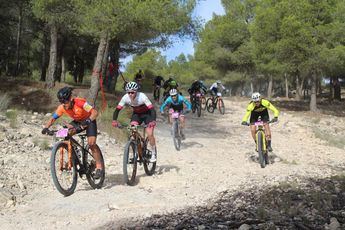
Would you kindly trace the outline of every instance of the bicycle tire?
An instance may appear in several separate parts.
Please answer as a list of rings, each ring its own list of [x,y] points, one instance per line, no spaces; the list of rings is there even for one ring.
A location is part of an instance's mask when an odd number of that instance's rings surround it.
[[[137,169],[137,145],[132,141],[128,141],[125,147],[123,159],[123,174],[124,182],[129,185],[131,186],[135,185],[135,181]],[[132,166],[130,167],[128,169],[128,166]]]
[[[262,131],[258,131],[260,132],[257,132],[257,148],[259,156],[259,161],[261,168],[265,168],[266,164],[264,154],[265,154],[264,147],[264,142],[263,144],[264,139],[264,135]]]
[[[180,151],[181,141],[180,133],[179,132],[178,122],[176,119],[173,121],[172,132],[173,140],[175,148],[178,151]]]
[[[200,101],[198,101],[197,103],[196,101],[196,106],[197,116],[200,117],[201,115],[201,108]]]
[[[105,178],[105,168],[104,159],[101,151],[98,145],[96,143],[96,146],[98,149],[100,153],[101,161],[102,173],[100,178],[99,179],[95,179],[94,176],[96,169],[96,162],[92,155],[91,157],[91,161],[89,163],[88,160],[89,155],[88,153],[84,153],[83,156],[83,163],[85,168],[86,166],[86,177],[88,182],[93,189],[100,189],[102,186],[104,182]],[[89,147],[87,144],[86,150],[87,148],[90,153],[91,151],[90,149],[89,151]]]
[[[218,108],[219,112],[223,115],[225,114],[225,106],[223,101],[221,97],[220,99],[219,97],[218,101],[217,105],[218,103]]]
[[[156,162],[150,162],[150,160],[151,154],[148,154],[147,146],[148,142],[148,138],[146,138],[145,141],[143,148],[143,152],[146,154],[144,154],[143,163],[145,173],[149,176],[153,175],[155,172],[156,166]],[[157,157],[157,148],[155,148],[156,154],[156,159]]]
[[[206,98],[205,97],[201,97],[201,108],[202,110],[206,110],[207,106],[206,108]]]
[[[214,112],[214,108],[212,98],[208,98],[206,102],[207,111],[210,113],[213,113]]]
[[[65,196],[68,196],[74,193],[77,183],[77,174],[75,158],[75,154],[73,152],[72,155],[72,167],[69,171],[68,166],[68,145],[61,141],[55,144],[52,150],[50,161],[51,166],[50,169],[54,185],[59,192]],[[70,184],[69,182],[66,188],[59,179],[57,173],[60,169],[61,171],[61,175],[66,174],[71,174],[72,178],[72,180]],[[58,170],[56,167],[56,160],[58,160]],[[62,165],[63,163],[62,170],[61,169],[61,160],[63,160]],[[61,157],[61,151],[63,151],[63,157]]]

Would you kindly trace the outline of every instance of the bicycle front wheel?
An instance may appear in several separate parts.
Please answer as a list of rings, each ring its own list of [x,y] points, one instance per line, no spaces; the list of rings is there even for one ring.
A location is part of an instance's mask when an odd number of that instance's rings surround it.
[[[206,107],[208,112],[213,113],[214,112],[214,108],[212,98],[208,98],[206,102]]]
[[[83,163],[86,170],[86,177],[88,181],[88,182],[93,189],[100,189],[102,186],[104,182],[105,176],[105,166],[103,156],[101,151],[98,145],[96,145],[96,147],[98,150],[100,154],[101,165],[102,171],[101,177],[97,179],[95,178],[94,177],[96,170],[96,161],[93,156],[93,154],[88,145],[87,148],[85,148],[89,151],[83,154]]]
[[[132,186],[135,184],[135,180],[137,169],[137,145],[132,141],[128,141],[125,147],[123,159],[123,172],[124,182],[129,185]]]
[[[219,111],[223,116],[225,113],[225,106],[223,101],[220,97],[218,100],[218,107]]]
[[[52,179],[55,186],[58,191],[65,196],[68,196],[74,193],[77,183],[77,172],[76,167],[75,156],[72,152],[72,162],[71,160],[72,165],[69,165],[68,152],[68,145],[63,142],[58,142],[53,147],[51,156],[50,161],[51,167],[50,167]]]
[[[178,122],[176,119],[173,121],[172,132],[174,145],[176,150],[178,151],[180,150],[181,142],[180,132]]]
[[[198,102],[196,102],[196,106],[197,116],[200,117],[201,115],[201,108],[200,101]]]
[[[257,134],[257,148],[259,156],[259,161],[261,168],[265,168],[266,164],[265,158],[264,156],[265,152],[264,147],[264,133],[261,131],[260,130]]]
[[[145,141],[143,151],[145,153],[144,155],[143,164],[145,172],[148,176],[150,176],[154,174],[156,167],[156,162],[150,162],[151,155],[151,151],[149,151],[147,147],[148,145],[148,138],[146,138]],[[155,148],[156,158],[157,160],[157,148]]]

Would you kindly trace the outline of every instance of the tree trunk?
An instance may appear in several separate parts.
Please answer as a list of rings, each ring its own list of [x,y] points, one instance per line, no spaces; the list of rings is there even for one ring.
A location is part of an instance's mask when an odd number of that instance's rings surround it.
[[[270,99],[271,99],[272,95],[273,81],[273,77],[270,73],[269,77],[269,81],[267,91],[267,98]]]
[[[299,75],[296,78],[296,100],[300,101],[302,98],[302,92],[304,79],[303,78],[301,79]]]
[[[317,78],[316,73],[312,73],[311,82],[311,90],[310,107],[310,111],[315,112],[317,112],[317,105],[316,98],[317,100],[316,93],[316,88]]]
[[[62,70],[61,73],[61,81],[64,82],[66,81],[66,71],[67,73],[66,66],[66,61],[64,56],[62,56],[61,61]]]
[[[115,65],[114,72],[114,78],[110,86],[110,88],[111,92],[115,92],[115,90],[117,82],[119,75],[119,68],[120,62],[119,64],[120,56],[120,44],[118,40],[115,40],[113,44],[114,44],[113,50],[114,52],[114,67]]]
[[[58,31],[57,27],[55,23],[52,23],[50,29],[50,39],[51,37],[50,46],[50,57],[49,62],[48,75],[46,79],[46,85],[48,88],[52,88],[56,85],[55,84],[57,65],[57,43]]]
[[[18,76],[19,72],[20,64],[20,52],[21,46],[20,48],[21,43],[22,25],[22,4],[19,4],[18,6],[19,10],[18,27],[16,43],[16,63],[15,67],[14,76]]]
[[[251,77],[250,85],[251,93],[252,95],[254,92],[253,79],[253,77]]]
[[[46,79],[46,74],[48,62],[47,63],[48,58],[47,47],[48,40],[46,31],[44,29],[43,36],[43,44],[42,51],[41,68],[41,74],[40,81],[45,81]]]
[[[109,80],[109,76],[107,76],[108,65],[108,61],[109,45],[109,40],[107,39],[105,51],[103,55],[102,64],[102,73],[103,87],[103,91],[105,86],[107,89],[107,85]]]
[[[288,80],[286,72],[284,76],[285,78],[285,95],[287,96],[285,96],[288,100],[289,96],[289,87]]]
[[[91,80],[91,85],[89,91],[88,101],[94,106],[95,106],[98,93],[99,89],[99,77],[100,73],[102,70],[102,61],[104,53],[106,48],[107,40],[107,33],[105,32],[103,32],[100,37],[100,40],[98,48],[97,54],[92,73]]]

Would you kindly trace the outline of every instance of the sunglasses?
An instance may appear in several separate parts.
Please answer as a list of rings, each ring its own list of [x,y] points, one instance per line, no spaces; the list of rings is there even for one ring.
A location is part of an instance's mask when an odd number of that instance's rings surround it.
[[[178,96],[176,95],[172,95],[173,96],[170,96],[174,98]]]
[[[127,94],[132,95],[130,94],[135,94],[137,92],[127,92]]]

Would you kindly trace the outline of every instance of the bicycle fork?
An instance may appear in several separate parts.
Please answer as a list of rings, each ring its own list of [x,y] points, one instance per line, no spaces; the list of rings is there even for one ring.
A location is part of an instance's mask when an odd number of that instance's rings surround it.
[[[265,132],[262,130],[260,130],[256,132],[256,149],[259,150],[258,147],[259,149],[259,133],[261,133],[262,143],[262,149],[265,153],[267,148],[266,143]]]

